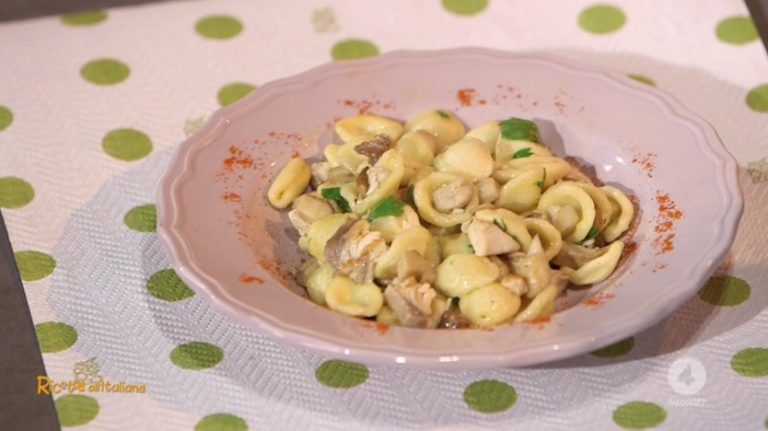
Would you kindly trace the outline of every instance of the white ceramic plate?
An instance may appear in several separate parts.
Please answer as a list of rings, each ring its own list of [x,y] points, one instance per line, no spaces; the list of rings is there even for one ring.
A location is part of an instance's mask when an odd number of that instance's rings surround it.
[[[736,163],[724,148],[712,127],[664,92],[613,73],[602,72],[544,55],[516,54],[474,48],[431,52],[397,52],[366,60],[328,64],[299,75],[264,85],[241,102],[216,112],[201,131],[180,145],[158,190],[158,231],[181,278],[225,315],[253,329],[302,346],[364,363],[448,369],[531,365],[595,350],[641,331],[663,318],[697,291],[732,244],[742,207]],[[302,259],[286,216],[268,206],[265,196],[270,181],[290,156],[318,157],[322,146],[331,141],[334,120],[363,111],[403,119],[427,109],[451,109],[471,127],[489,120],[512,116],[534,119],[541,128],[543,142],[560,154],[576,156],[594,167],[600,179],[636,195],[641,217],[633,238],[637,248],[612,278],[586,291],[571,291],[557,302],[559,311],[547,322],[515,325],[492,330],[428,330],[381,326],[332,312],[310,302],[289,275]]]

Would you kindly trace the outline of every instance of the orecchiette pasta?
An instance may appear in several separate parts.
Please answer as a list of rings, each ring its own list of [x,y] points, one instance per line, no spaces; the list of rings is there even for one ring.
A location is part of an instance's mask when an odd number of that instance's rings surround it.
[[[298,196],[302,194],[309,184],[311,177],[311,169],[303,159],[299,158],[292,158],[280,172],[271,185],[268,191],[268,198],[270,203],[277,208],[285,208],[291,204]]]
[[[603,236],[606,241],[613,241],[620,237],[629,227],[634,217],[635,212],[633,204],[625,194],[616,188],[609,186],[603,186],[601,189],[607,196],[610,202],[611,210],[607,227],[603,230]]]
[[[296,277],[312,301],[349,316],[372,318],[383,324],[425,328],[492,327],[505,324],[536,321],[555,312],[555,300],[571,285],[588,285],[606,280],[615,270],[625,248],[621,238],[635,219],[635,209],[629,196],[612,186],[598,187],[579,170],[544,146],[534,122],[516,118],[489,122],[469,131],[452,112],[430,109],[405,123],[373,115],[360,115],[339,120],[334,128],[339,139],[324,148],[325,159],[309,165],[300,158],[291,159],[276,177],[266,196],[275,208],[290,208],[288,219],[299,234],[298,246],[312,257],[298,269]]]
[[[358,316],[369,317],[377,315],[381,309],[384,303],[383,296],[379,287],[373,283],[359,284],[344,276],[337,276],[330,280],[329,284],[326,288],[324,297],[326,303],[330,309],[352,316]]]
[[[472,212],[477,206],[479,202],[478,192],[472,183],[460,177],[448,174],[435,172],[428,175],[416,182],[414,186],[413,195],[415,204],[421,217],[433,225],[446,228],[458,225],[468,220],[472,216]]]
[[[335,131],[343,143],[358,143],[366,139],[382,135],[387,136],[390,140],[395,141],[403,134],[404,129],[401,123],[382,117],[370,115],[357,115],[359,116],[349,117],[338,121],[335,126]]]
[[[465,294],[478,287],[489,284],[495,281],[499,278],[500,274],[498,267],[485,257],[480,257],[473,254],[466,253],[462,254],[454,254],[449,256],[438,265],[437,270],[437,274],[436,287],[444,294],[451,297],[460,297]]]
[[[480,140],[486,145],[491,153],[494,153],[496,145],[500,132],[500,128],[498,122],[494,121],[482,125],[468,132],[466,136]]]
[[[495,326],[512,318],[520,307],[521,303],[520,297],[513,294],[498,283],[494,283],[480,287],[471,291],[461,298],[460,305],[461,312],[473,323],[479,326],[486,327]]]
[[[437,144],[436,153],[440,153],[448,146],[458,141],[465,135],[466,131],[464,125],[454,114],[447,111],[437,110],[432,110],[423,112],[406,122],[405,129],[408,131],[424,130],[434,136]]]
[[[480,140],[473,138],[464,138],[449,147],[435,159],[434,163],[437,171],[457,175],[468,178],[472,180],[480,180],[488,177],[493,173],[494,161],[486,145]]]
[[[541,196],[537,208],[541,211],[545,212],[555,221],[555,225],[564,237],[570,242],[579,242],[585,239],[594,224],[596,214],[594,201],[590,197],[579,185],[573,182],[562,182],[550,188]],[[564,209],[569,212],[575,210],[576,218],[571,217],[558,219],[558,214]]]

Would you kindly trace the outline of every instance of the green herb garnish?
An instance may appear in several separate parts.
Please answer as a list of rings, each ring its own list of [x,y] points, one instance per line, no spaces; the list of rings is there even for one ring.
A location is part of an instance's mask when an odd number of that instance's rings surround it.
[[[344,213],[350,212],[351,210],[348,202],[341,194],[341,189],[338,187],[333,187],[331,188],[326,188],[321,191],[322,197],[328,200],[335,202]]]
[[[543,192],[544,190],[547,173],[546,168],[542,168],[543,170],[543,177],[541,181],[537,181],[536,184],[541,190]]]
[[[402,215],[405,204],[391,196],[389,196],[373,207],[368,216],[368,221],[371,222],[379,217],[394,216]]]
[[[600,233],[600,232],[594,225],[589,231],[583,242],[585,242],[596,238]]]
[[[407,194],[406,198],[409,204],[415,206],[414,193],[414,186],[410,185],[407,189],[406,195]]]
[[[467,246],[467,248],[468,248],[470,252],[474,254],[475,252],[475,250],[472,244],[470,242]]]
[[[532,156],[533,154],[532,150],[530,148],[526,147],[517,151],[513,154],[513,159],[526,158]]]
[[[531,121],[517,118],[510,118],[500,122],[499,125],[501,132],[501,138],[509,140],[523,140],[536,143],[540,143],[539,131],[537,125]]]
[[[516,235],[512,235],[513,240],[515,240],[517,242],[521,249],[523,248],[523,245],[521,241]]]
[[[502,219],[494,219],[493,222],[498,227],[505,232],[507,232],[507,226],[504,220]]]
[[[445,119],[449,119],[450,117],[451,116],[447,113],[443,111],[439,110],[435,111],[441,118]]]

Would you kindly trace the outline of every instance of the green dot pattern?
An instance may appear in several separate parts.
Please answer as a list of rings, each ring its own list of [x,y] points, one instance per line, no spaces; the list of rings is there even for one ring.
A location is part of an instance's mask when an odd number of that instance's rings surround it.
[[[196,32],[205,38],[222,40],[232,38],[236,36],[242,31],[243,27],[242,23],[234,17],[222,15],[213,15],[202,18],[195,25]]]
[[[153,274],[147,282],[147,289],[152,296],[161,300],[169,302],[177,302],[194,296],[194,292],[180,279],[173,269],[164,269]]]
[[[768,113],[768,84],[764,84],[751,89],[747,95],[746,102],[749,107],[753,110],[760,113]]]
[[[742,376],[749,377],[763,377],[768,376],[768,348],[748,348],[738,352],[731,360],[731,366],[734,371]]]
[[[12,111],[8,108],[4,106],[0,105],[0,132],[1,132],[10,126],[13,121],[13,115]]]
[[[153,204],[147,204],[139,206],[133,208],[124,215],[124,223],[131,229],[140,232],[155,232],[157,220],[156,206]]]
[[[26,181],[17,177],[4,177],[0,179],[0,208],[11,209],[24,207],[34,199],[35,193],[33,187]]]
[[[206,416],[199,421],[195,426],[194,431],[248,431],[248,426],[246,421],[239,417],[231,414],[223,413],[218,413]]]
[[[144,158],[151,152],[153,145],[149,137],[144,133],[134,129],[124,128],[111,131],[102,139],[102,147],[106,153],[115,158],[124,161],[135,161]]]
[[[99,403],[93,397],[76,394],[68,394],[57,398],[54,403],[61,427],[72,427],[84,425],[94,420],[98,414],[100,409]]]
[[[654,403],[639,401],[633,401],[622,405],[613,412],[613,419],[616,424],[626,429],[643,429],[656,427],[665,421],[667,414],[663,408]]]
[[[220,89],[217,95],[218,102],[222,107],[230,105],[242,99],[255,89],[255,86],[247,83],[237,82],[226,85]]]
[[[745,16],[735,16],[724,19],[718,23],[715,32],[718,39],[725,43],[736,45],[742,45],[758,40],[758,33],[753,20],[749,17]]]
[[[485,413],[496,413],[505,411],[514,405],[517,399],[517,395],[515,389],[508,384],[497,380],[482,380],[471,383],[465,390],[463,397],[468,407],[474,410]]]
[[[369,378],[369,371],[367,367],[361,364],[339,360],[329,360],[322,363],[316,370],[315,377],[322,384],[334,388],[348,389],[362,384]]]
[[[475,15],[483,11],[488,5],[488,0],[442,0],[442,4],[445,9],[450,12],[459,15],[468,16]]]
[[[89,26],[97,24],[106,20],[107,16],[104,11],[92,11],[88,12],[66,14],[61,17],[62,22],[67,25],[74,26]]]
[[[74,345],[78,338],[78,333],[72,326],[59,322],[46,322],[35,325],[35,329],[42,353],[56,353],[68,349]]]
[[[82,67],[80,72],[82,77],[87,81],[94,84],[103,86],[117,84],[127,79],[130,73],[129,67],[120,61],[113,59],[97,59],[87,63]]]
[[[632,79],[645,84],[652,86],[656,86],[656,84],[652,79],[647,77],[643,75],[635,74],[633,74],[627,75]]]
[[[222,349],[214,345],[204,342],[191,342],[177,346],[171,353],[170,358],[171,362],[178,367],[187,370],[201,370],[213,367],[223,360],[224,354]]]
[[[702,289],[698,293],[699,298],[710,304],[718,306],[736,306],[748,300],[751,293],[750,285],[744,280],[736,277],[728,276],[718,276],[710,278]]]
[[[622,356],[628,354],[633,348],[635,344],[635,341],[633,337],[628,338],[623,340],[598,350],[591,352],[592,355],[602,358],[610,358]]]
[[[337,61],[357,59],[376,56],[379,54],[379,50],[377,46],[370,41],[357,39],[349,39],[338,42],[334,45],[331,51],[332,58]]]
[[[51,256],[41,252],[28,250],[16,252],[14,255],[16,263],[20,276],[23,281],[34,281],[42,279],[52,274],[56,266],[56,260]]]
[[[626,22],[626,17],[622,10],[615,6],[606,4],[598,4],[589,7],[582,11],[578,19],[579,24],[584,31],[595,34],[600,35],[616,32],[624,26]]]

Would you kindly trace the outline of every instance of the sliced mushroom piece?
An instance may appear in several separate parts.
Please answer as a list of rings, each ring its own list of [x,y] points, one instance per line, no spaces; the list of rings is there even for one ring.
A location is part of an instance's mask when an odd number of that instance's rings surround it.
[[[557,290],[558,294],[562,293],[566,289],[568,285],[569,280],[575,271],[569,268],[563,268],[560,270],[552,270],[550,278],[550,286],[554,286]]]
[[[436,210],[446,213],[458,208],[462,208],[468,204],[473,195],[472,186],[463,182],[462,180],[456,180],[442,187],[436,189],[433,194],[432,199]]]
[[[355,152],[356,152],[367,157],[371,165],[374,165],[384,153],[392,147],[392,141],[389,136],[380,134],[369,140],[364,141],[354,147]]]
[[[396,270],[397,274],[397,279],[401,280],[405,280],[409,278],[414,278],[420,283],[434,283],[436,276],[435,268],[420,254],[414,250],[408,250],[400,256],[397,262]]]
[[[464,329],[470,327],[471,323],[459,310],[449,309],[443,313],[439,322],[436,328],[443,329]]]
[[[561,250],[552,260],[553,263],[561,267],[566,267],[576,269],[580,268],[588,262],[593,260],[605,253],[607,247],[599,248],[590,248],[567,242],[563,242]]]
[[[386,251],[386,244],[379,232],[370,231],[368,221],[361,220],[356,222],[344,224],[328,241],[325,250],[325,258],[336,269],[358,283],[371,283],[374,277],[374,259]]]
[[[369,183],[368,172],[370,168],[366,168],[356,177],[356,184],[359,196],[366,196],[370,185]]]
[[[493,263],[499,268],[500,272],[500,277],[504,277],[510,273],[510,269],[506,262],[497,256],[488,256],[489,260]]]
[[[292,209],[288,214],[289,219],[293,225],[302,236],[307,235],[312,223],[334,212],[332,205],[325,200],[309,194],[304,194],[296,198],[292,205]]]
[[[554,206],[547,209],[547,214],[552,225],[556,227],[563,237],[570,235],[576,227],[579,221],[579,215],[575,208],[569,205],[565,205],[563,206]]]
[[[347,233],[356,222],[355,220],[348,220],[337,229],[333,235],[329,238],[325,244],[324,255],[325,260],[338,269],[338,267],[342,265],[344,261],[345,253],[344,248],[347,237]]]
[[[312,176],[312,186],[316,188],[321,184],[329,180],[328,179],[329,173],[331,169],[331,164],[328,162],[317,162],[310,165]]]
[[[504,288],[508,290],[512,293],[518,296],[523,296],[528,292],[529,288],[526,282],[521,276],[513,274],[509,274],[502,277],[500,283]]]
[[[307,236],[302,238],[306,238],[306,250],[314,257],[320,260],[326,260],[325,253],[328,241],[338,230],[349,222],[355,220],[357,216],[347,213],[335,213],[322,218],[312,223]]]
[[[353,173],[348,170],[342,166],[338,166],[329,169],[327,176],[327,183],[335,185],[338,185],[355,181],[356,178]]]
[[[500,190],[500,186],[494,179],[489,177],[490,178],[485,178],[479,181],[477,184],[478,193],[481,204],[491,203],[495,201],[499,196]]]
[[[468,223],[467,228],[465,229],[473,248],[475,256],[487,256],[511,253],[520,250],[520,245],[509,235],[496,224],[474,219]]]
[[[368,187],[365,193],[360,194],[364,196],[367,196],[376,191],[380,186],[384,180],[391,172],[385,166],[378,164],[370,168],[365,171],[367,179],[367,183]]]
[[[389,286],[384,291],[384,297],[388,306],[392,308],[402,326],[413,327],[426,327],[428,320],[432,313],[432,302],[438,293],[427,283],[418,283],[415,278],[409,278],[402,281],[397,281]]]
[[[514,253],[511,258],[511,265],[514,273],[524,278],[529,288],[526,297],[533,298],[550,284],[551,271],[548,260],[545,255],[538,236],[535,236],[527,253]]]

